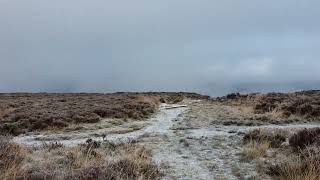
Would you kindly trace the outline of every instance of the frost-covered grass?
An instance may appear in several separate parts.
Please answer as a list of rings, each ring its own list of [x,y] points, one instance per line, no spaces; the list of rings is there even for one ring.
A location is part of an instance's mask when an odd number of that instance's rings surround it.
[[[270,146],[270,142],[266,141],[264,142],[258,142],[260,143],[255,142],[251,142],[246,145],[243,148],[241,152],[241,157],[242,155],[243,160],[252,160],[261,157],[265,156],[267,151]]]
[[[311,128],[298,131],[293,134],[282,132],[285,130],[279,131],[269,131],[258,129],[249,132],[243,137],[244,146],[241,153],[243,158],[250,161],[255,160],[257,167],[257,171],[260,173],[265,173],[274,179],[289,180],[313,180],[320,179],[320,145],[319,141],[320,135],[320,128]],[[275,146],[270,146],[272,141],[279,142],[283,137],[287,143]],[[265,156],[267,151],[273,152],[271,155]]]
[[[23,179],[27,180],[38,179],[79,180],[96,179],[106,180],[131,179],[159,179],[162,175],[158,167],[152,161],[150,151],[135,143],[124,143],[120,144],[106,143],[102,143],[88,140],[87,143],[76,145],[78,146],[64,146],[63,144],[55,143],[45,144],[40,147],[28,147],[12,143],[11,141],[4,137],[0,137],[0,179],[6,180],[17,179]]]

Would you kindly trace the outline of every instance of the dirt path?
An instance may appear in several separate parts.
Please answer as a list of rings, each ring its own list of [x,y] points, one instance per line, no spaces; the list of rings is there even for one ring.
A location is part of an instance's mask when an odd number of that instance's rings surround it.
[[[239,179],[234,174],[233,169],[237,166],[241,166],[244,173],[242,173],[248,176],[253,174],[254,168],[251,164],[245,163],[239,164],[236,162],[240,162],[238,154],[239,150],[239,142],[240,138],[235,130],[229,128],[222,130],[218,128],[206,129],[208,128],[191,128],[185,129],[181,126],[181,122],[185,120],[184,116],[181,116],[174,120],[174,123],[170,130],[166,135],[158,136],[152,136],[143,138],[143,142],[151,146],[154,151],[154,158],[156,162],[161,163],[161,162],[168,166],[165,179]]]
[[[218,116],[216,114],[213,118],[207,111],[203,110],[202,115],[198,117],[198,112],[193,111],[194,106],[206,106],[201,102],[189,102],[186,109],[174,119],[171,127],[163,134],[150,134],[141,138],[142,142],[152,148],[154,152],[154,160],[160,164],[164,163],[167,167],[165,179],[248,179],[251,177],[259,177],[256,171],[255,163],[243,161],[240,154],[241,150],[241,138],[244,133],[253,129],[262,128],[270,130],[277,129],[289,129],[293,131],[300,129],[320,126],[316,124],[312,125],[308,124],[277,125],[245,126],[227,126],[219,124],[210,124],[207,122],[202,125],[198,122],[211,121]],[[206,109],[210,111],[222,111],[219,109],[213,109],[210,107],[203,107],[202,109]]]

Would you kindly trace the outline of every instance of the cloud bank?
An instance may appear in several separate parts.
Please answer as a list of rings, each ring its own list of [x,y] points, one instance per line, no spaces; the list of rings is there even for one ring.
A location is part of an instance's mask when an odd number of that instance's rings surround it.
[[[194,91],[214,95],[219,95],[234,91],[285,91],[320,88],[320,51],[320,25],[318,21],[320,17],[320,2],[315,0],[307,1],[289,0],[277,1],[273,0],[251,1],[228,0],[224,1],[210,0],[197,1],[189,0],[164,0],[157,2],[144,0],[132,1],[104,1],[100,0],[88,1],[82,0],[54,1],[40,0],[20,1],[2,0],[0,4],[0,92],[18,91],[79,92],[148,91]]]

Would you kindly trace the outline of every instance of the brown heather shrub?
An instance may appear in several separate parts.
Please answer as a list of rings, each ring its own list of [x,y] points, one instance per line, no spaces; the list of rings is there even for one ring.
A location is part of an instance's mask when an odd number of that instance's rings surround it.
[[[54,127],[59,128],[63,128],[73,123],[96,123],[102,118],[128,118],[132,114],[136,114],[134,118],[145,118],[152,114],[155,110],[156,106],[147,102],[142,102],[137,100],[137,94],[131,93],[98,94],[87,94],[83,93],[71,94],[53,94],[41,93],[35,94],[22,93],[18,94],[0,94],[1,113],[0,122],[0,134],[7,134],[18,135],[29,131],[42,130]],[[14,106],[14,111],[12,110],[11,106]]]
[[[280,112],[285,118],[293,115],[293,116],[312,120],[320,118],[320,91],[301,91],[303,92],[289,93],[274,93],[264,94],[261,99],[258,100],[255,104],[255,108],[256,112],[261,113],[269,112],[274,110]]]
[[[275,116],[272,118],[278,119],[285,120],[290,117],[295,118],[301,120],[320,120],[320,90],[311,90],[309,91],[305,91],[290,93],[265,93],[237,94],[233,93],[223,97],[219,97],[215,99],[219,102],[223,102],[225,104],[230,105],[245,106],[252,107],[254,112],[257,114],[270,114]]]
[[[270,147],[275,148],[281,147],[280,146],[281,144],[286,141],[286,137],[285,133],[279,130],[273,132],[269,132],[265,130],[261,129],[255,129],[251,131],[250,131],[243,136],[242,140],[245,144],[253,142],[261,143],[266,141],[270,143]]]
[[[290,138],[290,143],[291,147],[295,150],[292,155],[288,157],[283,161],[269,167],[267,173],[276,179],[287,180],[316,180],[320,179],[320,155],[319,136],[320,128],[311,128],[302,130],[295,134]]]
[[[127,118],[136,119],[144,119],[150,117],[156,110],[161,101],[168,103],[176,103],[181,101],[185,98],[204,99],[208,99],[209,97],[193,93],[151,93],[108,93],[104,94],[90,93],[64,93],[60,94],[54,93],[0,93],[0,134],[4,135],[5,134],[17,135],[33,131],[44,130],[52,128],[63,128],[69,126],[70,124],[85,123],[96,123],[102,118],[119,118],[123,119]]]
[[[313,144],[320,145],[320,128],[308,128],[310,129],[305,129],[300,131],[292,136],[291,136],[289,140],[290,146],[297,150],[306,148],[308,146]]]

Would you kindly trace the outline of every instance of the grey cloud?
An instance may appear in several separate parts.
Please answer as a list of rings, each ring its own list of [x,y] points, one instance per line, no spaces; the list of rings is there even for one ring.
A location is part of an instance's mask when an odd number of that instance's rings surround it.
[[[320,25],[317,21],[320,17],[320,2],[315,0],[306,1],[292,0],[272,1],[230,0],[223,1],[211,0],[196,1],[190,0],[174,0],[150,1],[146,0],[130,1],[102,1],[68,0],[46,1],[40,0],[20,1],[2,0],[0,4],[0,91],[73,91],[103,92],[108,91],[194,91],[216,95],[238,90],[245,91],[265,90],[263,91],[319,88],[320,74],[318,70],[320,66]]]

